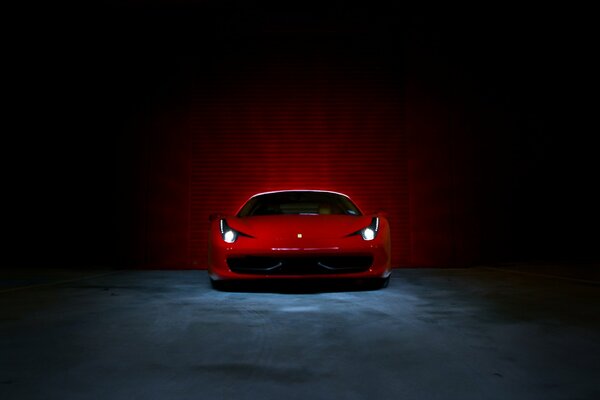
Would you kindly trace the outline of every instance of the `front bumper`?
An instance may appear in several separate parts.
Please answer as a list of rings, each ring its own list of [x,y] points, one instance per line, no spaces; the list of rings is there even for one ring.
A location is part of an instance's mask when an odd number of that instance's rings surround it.
[[[389,241],[384,237],[379,237],[372,241],[363,241],[359,236],[345,238],[336,245],[306,247],[302,248],[262,245],[254,242],[250,239],[244,239],[232,244],[225,243],[219,238],[213,238],[209,244],[209,258],[208,273],[212,280],[279,279],[328,279],[351,278],[387,278],[391,273]]]

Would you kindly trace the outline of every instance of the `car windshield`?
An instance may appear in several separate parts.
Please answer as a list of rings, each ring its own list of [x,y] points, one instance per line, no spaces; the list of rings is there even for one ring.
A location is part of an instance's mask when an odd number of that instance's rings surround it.
[[[338,215],[352,215],[357,216],[362,214],[349,198],[336,193],[324,192],[300,191],[291,191],[289,192],[280,192],[261,194],[250,199],[242,208],[238,214],[238,217],[269,215],[296,214],[297,215],[325,215],[329,214]]]

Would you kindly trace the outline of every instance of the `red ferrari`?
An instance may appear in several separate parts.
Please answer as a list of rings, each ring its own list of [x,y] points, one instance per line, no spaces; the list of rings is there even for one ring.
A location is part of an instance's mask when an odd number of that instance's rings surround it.
[[[387,219],[380,214],[364,215],[348,196],[336,192],[312,190],[288,190],[256,194],[249,199],[234,216],[212,215],[209,234],[208,273],[214,288],[221,289],[227,281],[257,279],[325,279],[338,278],[367,279],[378,287],[386,287],[391,274],[390,241],[390,232]]]

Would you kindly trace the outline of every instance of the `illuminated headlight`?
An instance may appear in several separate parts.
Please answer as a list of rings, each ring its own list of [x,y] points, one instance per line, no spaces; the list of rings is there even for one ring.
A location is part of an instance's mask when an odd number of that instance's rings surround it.
[[[363,240],[368,241],[373,240],[376,236],[378,232],[379,226],[379,218],[375,217],[374,217],[370,225],[360,231]]]
[[[362,236],[364,240],[369,241],[369,240],[373,240],[375,236],[375,232],[370,228],[365,228],[362,232]]]
[[[238,234],[236,231],[229,227],[226,221],[227,220],[221,219],[220,222],[220,230],[222,238],[226,243],[233,243],[236,241]]]

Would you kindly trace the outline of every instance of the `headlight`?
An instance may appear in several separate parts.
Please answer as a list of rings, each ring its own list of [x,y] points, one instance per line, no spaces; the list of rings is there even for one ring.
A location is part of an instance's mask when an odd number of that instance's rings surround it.
[[[361,237],[362,235],[363,240],[368,241],[373,240],[376,236],[378,232],[379,226],[379,219],[378,217],[374,217],[370,225],[360,231]]]
[[[234,243],[236,240],[238,236],[238,232],[229,227],[225,219],[221,219],[220,222],[220,230],[222,238],[226,243]]]

